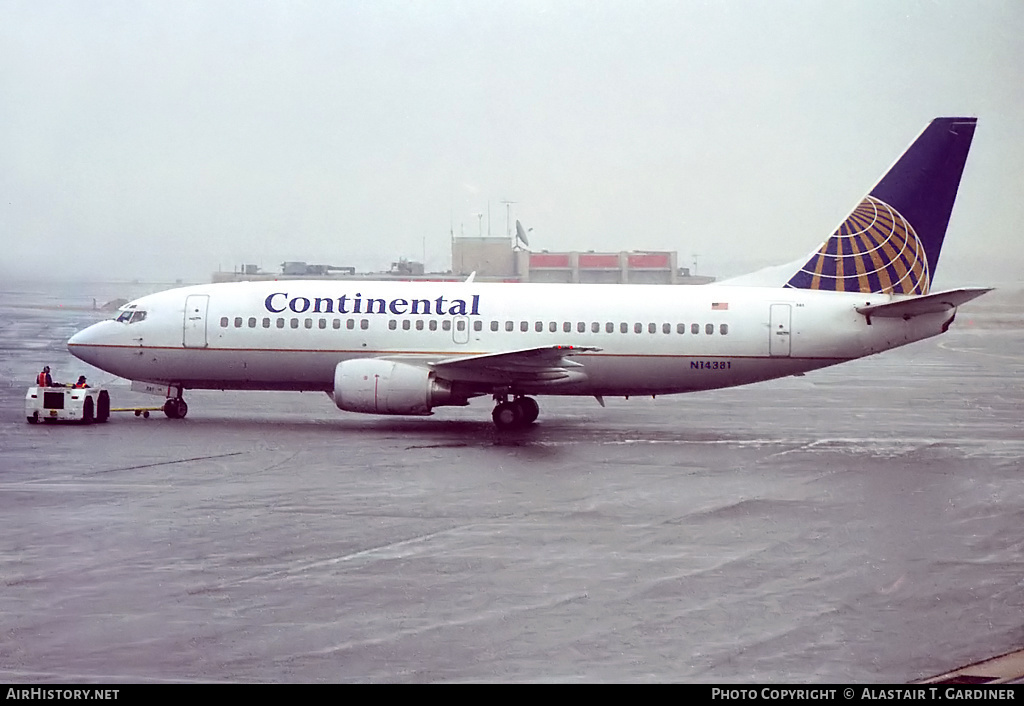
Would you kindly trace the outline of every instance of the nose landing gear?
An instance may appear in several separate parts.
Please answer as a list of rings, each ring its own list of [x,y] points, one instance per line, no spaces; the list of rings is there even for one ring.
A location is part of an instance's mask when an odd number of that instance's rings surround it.
[[[500,430],[507,430],[525,428],[534,422],[539,414],[539,405],[533,398],[522,396],[517,396],[510,401],[507,395],[497,395],[493,396],[497,404],[492,413],[492,418],[496,427]]]
[[[180,419],[185,417],[188,411],[188,406],[182,397],[168,398],[163,407],[163,410],[166,416],[171,419]]]

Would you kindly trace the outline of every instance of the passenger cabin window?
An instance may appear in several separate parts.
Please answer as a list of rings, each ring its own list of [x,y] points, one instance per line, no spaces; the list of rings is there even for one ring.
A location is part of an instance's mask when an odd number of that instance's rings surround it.
[[[700,333],[700,325],[696,323],[692,323],[694,324],[691,324],[691,334],[692,334],[696,335]]]
[[[227,328],[229,324],[229,320],[228,317],[222,317],[220,321],[220,326],[223,328]],[[127,320],[130,320],[130,316],[129,319]]]
[[[482,326],[482,321],[478,320],[476,320],[473,324],[473,328],[475,332],[478,332],[482,331],[483,325]]]
[[[721,335],[727,335],[728,333],[728,328],[729,330],[728,324],[724,323],[720,325],[719,330]]]
[[[369,326],[369,321],[366,319],[361,319],[360,322],[360,328],[363,330],[367,330]]]
[[[446,319],[442,321],[442,329],[445,331],[450,331],[451,329],[451,320],[447,319]]]
[[[285,327],[285,322],[284,318],[277,318],[276,321],[276,328],[281,329]]]
[[[242,317],[235,317],[234,322],[235,329],[236,328],[241,328],[242,326],[243,321]]]
[[[714,324],[708,323],[705,327],[705,333],[708,335],[712,335],[714,332],[714,328],[715,330]]]
[[[263,328],[270,328],[271,324],[271,322],[270,318],[266,317],[262,319],[262,324]]]
[[[248,327],[251,328],[255,328],[257,324],[257,319],[254,317],[250,317],[248,320]]]

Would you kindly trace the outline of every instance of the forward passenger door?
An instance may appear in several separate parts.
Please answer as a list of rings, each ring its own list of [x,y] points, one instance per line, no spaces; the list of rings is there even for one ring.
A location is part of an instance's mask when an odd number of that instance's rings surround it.
[[[183,347],[188,348],[204,348],[208,346],[207,333],[207,313],[209,301],[209,295],[189,295],[185,300],[183,330]]]

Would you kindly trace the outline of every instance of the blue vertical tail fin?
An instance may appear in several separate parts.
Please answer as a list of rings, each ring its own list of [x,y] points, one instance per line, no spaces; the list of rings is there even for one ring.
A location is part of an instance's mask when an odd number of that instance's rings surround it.
[[[976,124],[976,118],[947,117],[933,120],[832,235],[784,286],[795,288],[851,292],[925,294],[929,292]]]

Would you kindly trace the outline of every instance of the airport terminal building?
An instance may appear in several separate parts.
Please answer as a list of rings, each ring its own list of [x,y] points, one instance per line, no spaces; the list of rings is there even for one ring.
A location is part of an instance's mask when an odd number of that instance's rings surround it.
[[[573,251],[547,251],[533,252],[517,246],[507,237],[453,237],[451,241],[451,270],[441,273],[425,273],[422,263],[400,259],[387,272],[357,273],[353,267],[288,262],[282,263],[280,272],[264,272],[256,265],[243,265],[232,272],[215,272],[213,282],[270,279],[347,279],[364,280],[397,279],[407,281],[460,281],[474,273],[477,281],[510,282],[640,284],[704,284],[714,281],[714,277],[692,275],[688,267],[677,267],[678,256],[676,251],[621,251],[617,252]]]

